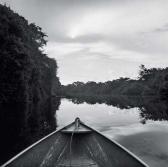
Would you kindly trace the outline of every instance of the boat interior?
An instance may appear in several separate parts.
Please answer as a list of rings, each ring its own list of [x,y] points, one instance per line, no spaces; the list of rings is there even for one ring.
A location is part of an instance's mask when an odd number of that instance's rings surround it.
[[[147,167],[143,162],[129,152],[124,148],[113,141],[107,138],[100,133],[80,122],[77,118],[76,121],[65,127],[44,138],[28,148],[21,153],[5,165],[2,167],[63,167]]]

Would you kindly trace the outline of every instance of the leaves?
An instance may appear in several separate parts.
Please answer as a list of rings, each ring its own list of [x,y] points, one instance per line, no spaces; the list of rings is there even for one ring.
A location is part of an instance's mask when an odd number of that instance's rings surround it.
[[[69,96],[79,96],[77,95],[84,96],[98,96],[111,95],[109,96],[117,95],[121,95],[142,96],[160,96],[160,94],[164,95],[164,93],[167,97],[168,87],[168,70],[167,68],[163,69],[159,68],[152,68],[148,69],[143,65],[140,66],[140,67],[138,80],[134,80],[129,78],[125,78],[121,77],[118,79],[110,81],[102,82],[97,83],[92,81],[85,83],[80,82],[78,81],[73,83],[66,86],[62,86],[63,92],[65,95]]]
[[[44,45],[46,45],[47,40],[46,39],[47,35],[43,32],[41,27],[37,26],[33,23],[29,24],[27,20],[23,17],[14,12],[9,8],[0,4],[0,44],[1,42],[0,49],[0,73],[1,71],[0,80],[1,83],[5,83],[8,87],[0,87],[0,92],[4,98],[3,99],[18,101],[28,101],[39,100],[45,97],[50,96],[54,86],[55,86],[58,90],[59,86],[53,84],[54,80],[58,80],[56,76],[57,66],[55,60],[48,58],[47,55],[43,54],[42,49]],[[14,88],[13,91],[8,91],[9,87]],[[55,83],[59,85],[59,82]]]

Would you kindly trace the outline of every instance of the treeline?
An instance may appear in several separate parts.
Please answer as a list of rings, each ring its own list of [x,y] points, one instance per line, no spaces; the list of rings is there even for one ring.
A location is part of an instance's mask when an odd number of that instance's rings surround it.
[[[168,93],[168,68],[160,69],[162,68],[152,68],[148,69],[143,65],[140,66],[140,67],[138,79],[122,78],[122,77],[118,79],[110,81],[105,82],[101,82],[95,83],[97,82],[90,81],[86,83],[80,82],[75,82],[71,84],[63,86],[62,87],[62,91],[64,96],[68,97],[81,96],[107,96],[119,95],[140,96],[162,96],[163,98],[167,97]]]

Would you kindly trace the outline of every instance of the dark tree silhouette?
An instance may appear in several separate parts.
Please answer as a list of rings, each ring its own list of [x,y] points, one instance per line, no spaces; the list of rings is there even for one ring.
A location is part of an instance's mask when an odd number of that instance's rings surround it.
[[[60,82],[57,76],[57,64],[55,60],[47,57],[43,52],[43,47],[46,43],[46,34],[42,32],[41,28],[33,23],[29,24],[27,20],[14,12],[8,7],[0,4],[0,121],[1,141],[0,145],[1,149],[0,154],[0,163],[4,162],[26,147],[50,132],[56,128],[55,112],[58,108],[60,103],[60,99],[54,99],[54,104],[51,97],[57,96],[60,91]],[[55,104],[54,107],[51,105]]]
[[[105,82],[101,82],[97,83],[92,81],[86,83],[78,82],[80,81],[64,86],[62,86],[62,89],[63,95],[68,96],[74,97],[77,96],[106,96],[122,95],[137,96],[160,96],[165,94],[167,96],[166,94],[168,87],[166,76],[168,75],[168,68],[163,69],[159,68],[152,68],[148,69],[143,65],[140,66],[140,67],[138,79],[133,79],[120,77],[119,79],[114,80]]]

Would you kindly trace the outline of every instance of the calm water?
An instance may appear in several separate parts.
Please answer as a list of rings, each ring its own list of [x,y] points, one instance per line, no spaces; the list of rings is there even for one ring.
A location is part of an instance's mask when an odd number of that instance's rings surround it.
[[[100,131],[105,135],[112,139],[114,139],[137,155],[149,165],[153,167],[166,167],[168,163],[168,125],[166,112],[167,112],[167,108],[161,104],[157,104],[155,103],[147,105],[145,103],[143,108],[141,104],[118,105],[101,103],[102,104],[95,103],[89,104],[85,102],[78,102],[74,103],[70,100],[66,99],[62,99],[59,109],[56,113],[57,125],[61,127],[73,121],[76,117],[80,117],[82,121]],[[162,106],[166,111],[158,111]],[[157,112],[161,113],[163,114],[155,116]]]
[[[60,98],[51,98],[41,101],[37,102],[23,103],[0,103],[0,130],[1,134],[0,145],[0,166],[8,160],[10,159],[24,149],[38,140],[50,133],[56,129],[57,123],[55,117],[55,113],[58,109],[60,104]]]

